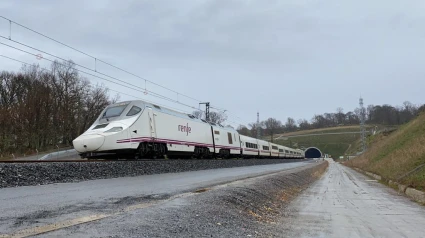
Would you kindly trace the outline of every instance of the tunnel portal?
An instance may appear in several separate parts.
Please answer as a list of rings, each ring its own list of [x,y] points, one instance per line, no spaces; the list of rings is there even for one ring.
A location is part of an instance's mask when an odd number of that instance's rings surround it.
[[[305,158],[318,158],[322,157],[322,153],[321,152],[318,148],[314,147],[310,147],[305,150]]]

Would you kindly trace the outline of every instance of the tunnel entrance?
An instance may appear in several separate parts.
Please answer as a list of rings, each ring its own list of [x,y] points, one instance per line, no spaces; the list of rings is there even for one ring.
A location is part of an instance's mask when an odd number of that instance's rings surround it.
[[[318,148],[314,147],[310,147],[305,150],[305,158],[318,158],[322,157],[322,153],[321,152]]]

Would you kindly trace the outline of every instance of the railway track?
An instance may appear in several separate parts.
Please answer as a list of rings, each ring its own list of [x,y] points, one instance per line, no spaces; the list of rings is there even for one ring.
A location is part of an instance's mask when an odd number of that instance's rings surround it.
[[[0,164],[3,163],[55,163],[62,162],[67,163],[78,162],[82,163],[99,162],[105,162],[134,161],[161,161],[172,160],[170,159],[140,159],[136,160],[124,159],[73,159],[69,160],[0,160]],[[174,160],[180,160],[178,159],[171,159]]]
[[[81,163],[102,162],[110,162],[131,161],[150,162],[171,161],[200,161],[221,160],[242,160],[237,158],[236,158],[234,159],[136,159],[83,159],[79,159],[57,160],[0,160],[0,164],[5,164],[12,163],[10,164],[32,163],[74,163],[76,162]],[[277,158],[274,160],[291,161],[301,161],[305,159],[277,159]],[[263,159],[247,159],[250,160],[265,160]]]

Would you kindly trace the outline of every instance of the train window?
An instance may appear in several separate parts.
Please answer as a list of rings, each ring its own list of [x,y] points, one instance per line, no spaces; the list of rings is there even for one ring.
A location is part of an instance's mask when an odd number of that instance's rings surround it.
[[[249,149],[249,143],[247,142],[245,144],[247,149],[248,147]]]
[[[154,107],[158,109],[160,109],[162,108],[157,105],[155,105],[153,104]]]
[[[218,131],[214,131],[214,134],[219,135],[221,133]]]
[[[278,150],[278,147],[276,146],[272,146],[272,149],[277,150]]]
[[[229,144],[233,144],[233,142],[231,133],[228,133],[228,138]]]
[[[138,114],[142,109],[136,106],[133,106],[129,111],[126,116],[132,116]]]
[[[283,152],[283,149],[279,149],[279,152]]]
[[[107,118],[120,116],[124,110],[126,108],[128,104],[124,104],[124,105],[113,106],[106,109],[107,110],[103,113],[102,118]]]
[[[285,153],[289,153],[289,151],[287,150],[285,150]]]
[[[267,146],[263,146],[263,150],[269,150],[269,147]]]

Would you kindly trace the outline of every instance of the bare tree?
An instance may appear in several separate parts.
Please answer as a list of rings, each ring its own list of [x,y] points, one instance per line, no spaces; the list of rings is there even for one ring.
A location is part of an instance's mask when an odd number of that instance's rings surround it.
[[[268,118],[268,119],[264,121],[264,125],[266,129],[271,137],[271,142],[273,142],[273,135],[275,134],[276,130],[280,129],[282,126],[282,122],[274,118]]]
[[[227,119],[227,115],[223,113],[215,112],[210,112],[209,115],[209,121],[213,123],[223,124]]]
[[[203,112],[200,110],[196,110],[198,111],[194,111],[193,110],[192,115],[199,119],[202,119],[203,117]]]
[[[250,131],[250,135],[255,138],[259,138],[259,137],[262,133],[264,125],[264,122],[256,123],[258,122],[254,122],[247,125],[251,128]],[[257,135],[258,129],[258,127],[260,131],[260,135]]]
[[[243,135],[247,136],[251,136],[251,132],[250,131],[246,126],[242,125],[240,125],[237,129],[238,132]]]
[[[295,131],[297,127],[296,123],[294,119],[290,117],[288,117],[286,123],[285,122],[285,127],[287,131]]]
[[[298,119],[298,124],[300,129],[303,130],[311,129],[310,128],[311,126],[309,122],[305,119],[300,119],[299,121]]]
[[[345,115],[343,111],[343,108],[341,107],[339,107],[335,110],[337,111],[336,116],[338,126],[339,125],[344,124]]]
[[[0,72],[0,151],[7,153],[31,153],[37,150],[49,149],[58,145],[68,146],[76,136],[89,127],[104,108],[110,101],[107,89],[103,86],[92,87],[89,81],[78,74],[72,62],[52,62],[51,71],[41,69],[38,65],[28,66],[23,66],[19,73],[5,72]]]

